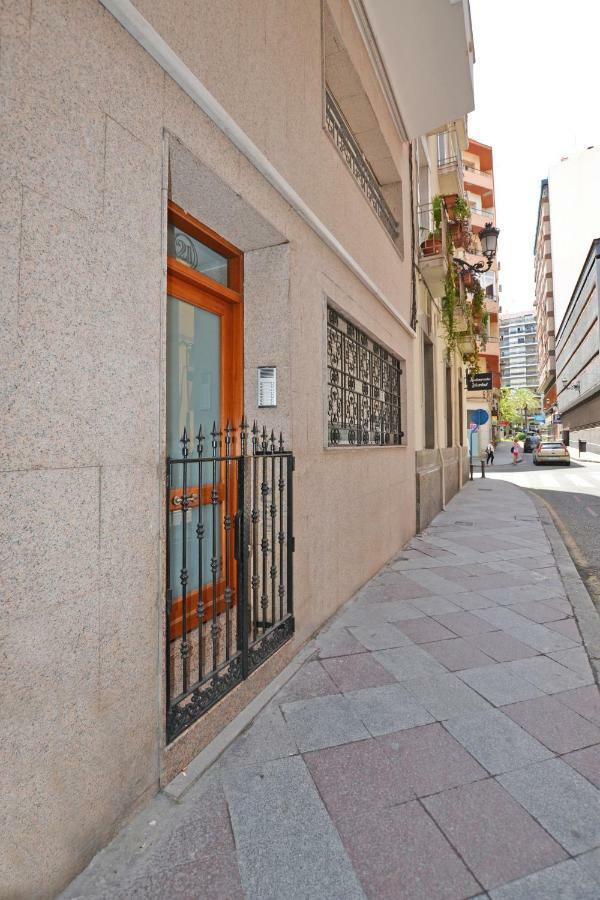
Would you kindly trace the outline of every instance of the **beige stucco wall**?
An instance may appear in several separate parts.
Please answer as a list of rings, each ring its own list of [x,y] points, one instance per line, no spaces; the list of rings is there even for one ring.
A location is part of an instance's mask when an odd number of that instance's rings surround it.
[[[284,250],[252,248],[253,303],[261,303],[260,280],[271,267],[290,274],[267,299],[272,309],[284,295],[289,315],[274,318],[272,340],[285,333],[289,354],[283,380],[282,419],[295,451],[296,616],[301,641],[407,540],[414,528],[415,503],[413,341],[401,326],[96,0],[16,0],[0,18],[2,127],[1,242],[2,395],[6,403],[0,459],[2,637],[0,727],[2,751],[0,884],[7,897],[52,897],[157,787],[166,763],[163,727],[163,539],[165,228],[168,145],[175,138],[284,238]],[[193,16],[184,6],[139,0],[138,5],[403,314],[410,318],[410,253],[401,260],[322,128],[319,0],[296,3],[196,3]],[[384,344],[406,360],[405,448],[324,448],[324,311],[326,294]],[[346,2],[331,5],[401,173],[408,185],[408,150],[395,135]],[[410,235],[410,214],[405,204],[404,235]],[[220,224],[226,238],[235,221]]]

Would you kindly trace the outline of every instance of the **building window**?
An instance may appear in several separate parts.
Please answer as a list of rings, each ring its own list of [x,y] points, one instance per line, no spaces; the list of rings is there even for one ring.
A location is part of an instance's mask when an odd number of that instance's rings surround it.
[[[328,307],[327,343],[328,365],[328,442],[329,446],[346,445],[401,445],[403,436],[401,410],[401,361],[330,307]]]

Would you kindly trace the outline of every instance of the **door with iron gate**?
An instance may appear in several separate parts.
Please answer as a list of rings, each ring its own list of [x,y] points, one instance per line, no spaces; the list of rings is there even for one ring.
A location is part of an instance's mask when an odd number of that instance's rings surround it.
[[[293,459],[282,438],[248,425],[242,415],[242,256],[239,250],[171,204],[169,208],[167,307],[167,575],[166,628],[167,740],[173,740],[282,645],[293,633],[292,563]]]

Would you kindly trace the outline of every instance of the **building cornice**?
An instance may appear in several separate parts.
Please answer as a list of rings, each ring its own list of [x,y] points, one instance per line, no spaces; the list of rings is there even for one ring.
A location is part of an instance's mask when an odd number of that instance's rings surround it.
[[[416,332],[356,260],[325,225],[263,153],[196,76],[129,0],[99,0],[122,26],[149,54],[221,131],[313,231],[338,257],[401,326],[410,337],[415,338]]]

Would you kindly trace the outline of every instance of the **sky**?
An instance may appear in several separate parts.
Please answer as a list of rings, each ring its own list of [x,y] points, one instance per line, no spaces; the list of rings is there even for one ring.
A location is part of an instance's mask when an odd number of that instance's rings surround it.
[[[496,223],[500,230],[498,257],[500,262],[501,306],[504,313],[531,309],[534,299],[533,249],[541,179],[547,176],[549,168],[564,156],[591,145],[600,145],[600,81],[599,72],[600,0],[470,0],[475,46],[475,111],[468,116],[469,137],[492,145],[494,157]]]

